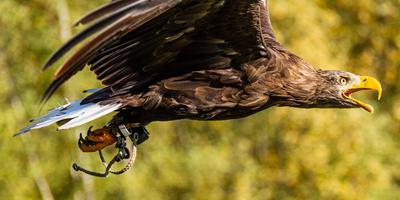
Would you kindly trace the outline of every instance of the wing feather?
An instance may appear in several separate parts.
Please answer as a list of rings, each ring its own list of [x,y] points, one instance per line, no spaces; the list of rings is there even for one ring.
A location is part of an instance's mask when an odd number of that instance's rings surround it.
[[[99,31],[103,30],[103,29],[112,24],[116,21],[122,17],[135,10],[139,10],[139,13],[143,9],[150,9],[142,5],[148,1],[142,0],[134,3],[129,4],[106,17],[100,20],[88,28],[79,33],[71,39],[56,51],[48,60],[43,67],[43,69],[46,69],[52,65],[66,53],[78,44],[84,40],[88,38]],[[115,2],[120,2],[119,0]]]
[[[54,81],[46,91],[42,99],[42,102],[46,102],[56,90],[62,84],[79,71],[83,69],[91,57],[102,47],[128,32],[142,25],[149,20],[156,17],[162,13],[180,3],[180,0],[140,0],[130,4],[107,17],[97,22],[93,25],[80,33],[64,45],[51,56],[46,63],[43,68],[46,69],[52,65],[76,45],[78,44],[87,38],[100,31],[101,33],[81,48],[73,55],[57,70]]]
[[[202,1],[188,0],[120,0],[111,2],[81,18],[77,23],[82,24],[94,22],[91,26],[73,38],[52,55],[43,68],[48,68],[75,46],[84,40],[96,34],[93,38],[74,53],[58,70],[54,81],[47,90],[43,99],[45,101],[54,93],[57,88],[72,76],[89,64],[90,69],[96,73],[98,79],[113,91],[106,93],[115,95],[123,94],[158,81],[162,79],[203,69],[220,69],[240,66],[240,64],[261,55],[268,45],[277,44],[270,22],[267,6],[267,0],[206,0]],[[98,99],[94,93],[91,99]],[[105,96],[103,91],[101,97]]]
[[[96,20],[100,19],[102,17],[113,14],[114,13],[133,3],[135,3],[140,0],[115,0],[117,1],[113,1],[102,6],[87,14],[80,19],[75,23],[75,26],[77,26],[81,24],[84,25]]]

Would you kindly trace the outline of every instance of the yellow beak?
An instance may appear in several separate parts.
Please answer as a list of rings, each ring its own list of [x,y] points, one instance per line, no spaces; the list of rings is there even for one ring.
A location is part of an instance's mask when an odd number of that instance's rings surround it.
[[[382,88],[379,82],[379,81],[374,78],[366,76],[360,76],[360,82],[352,85],[343,92],[343,96],[346,98],[351,100],[355,102],[361,107],[367,111],[372,113],[374,112],[374,108],[372,106],[361,101],[353,98],[351,95],[356,92],[358,91],[365,90],[372,90],[377,92],[378,94],[378,100],[380,100],[382,95]]]

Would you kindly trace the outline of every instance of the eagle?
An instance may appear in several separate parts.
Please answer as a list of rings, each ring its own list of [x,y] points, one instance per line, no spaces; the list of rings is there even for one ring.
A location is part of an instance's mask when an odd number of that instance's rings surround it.
[[[77,73],[86,67],[90,68],[105,87],[98,89],[88,90],[86,97],[51,110],[44,116],[31,120],[31,124],[17,133],[18,135],[56,123],[59,130],[72,128],[89,122],[105,115],[116,112],[111,121],[104,127],[93,131],[89,130],[85,137],[81,136],[78,143],[81,150],[85,152],[95,152],[116,143],[121,156],[116,161],[129,157],[130,152],[125,149],[125,138],[131,138],[135,145],[145,140],[148,133],[144,127],[154,121],[166,121],[183,119],[202,120],[224,120],[242,118],[274,106],[286,106],[300,108],[362,108],[369,112],[373,112],[373,107],[353,97],[353,93],[363,90],[375,90],[381,98],[382,90],[380,83],[374,78],[343,71],[318,69],[286,49],[277,40],[271,24],[267,0],[114,0],[89,13],[76,22],[75,26],[82,25],[88,26],[58,49],[42,67],[47,70],[68,53],[70,53],[65,62],[58,68],[53,81],[46,91],[42,99],[45,103],[59,87]],[[76,170],[85,171],[76,165]]]

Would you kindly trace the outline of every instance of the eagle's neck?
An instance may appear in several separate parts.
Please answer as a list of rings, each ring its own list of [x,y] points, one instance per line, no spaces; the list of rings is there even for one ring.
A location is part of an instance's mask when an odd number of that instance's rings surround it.
[[[320,76],[318,75],[318,71],[302,59],[291,53],[282,49],[277,50],[272,53],[273,62],[269,61],[266,67],[267,71],[264,77],[264,86],[269,89],[267,92],[270,99],[270,103],[280,106],[285,106],[305,108],[314,107],[318,104],[320,99],[316,98],[321,91],[319,86],[320,80]]]
[[[276,105],[281,106],[288,106],[293,107],[306,108],[315,107],[319,100],[315,98],[319,92],[318,85],[316,79],[311,75],[308,77],[299,77],[293,76],[289,79],[283,80],[282,82],[282,86],[278,88],[273,90],[273,91],[270,95],[271,100],[276,102]]]

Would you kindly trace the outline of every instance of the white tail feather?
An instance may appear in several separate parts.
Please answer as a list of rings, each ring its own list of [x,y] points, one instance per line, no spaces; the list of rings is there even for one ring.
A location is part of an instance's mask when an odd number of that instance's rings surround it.
[[[19,135],[28,132],[33,129],[37,129],[48,126],[63,120],[71,120],[59,127],[58,129],[66,129],[78,126],[108,114],[120,108],[122,104],[101,105],[97,103],[93,103],[81,104],[82,100],[79,100],[74,102],[61,106],[51,110],[45,115],[41,117],[37,118],[32,121],[32,124],[26,127],[19,131],[16,135]]]

